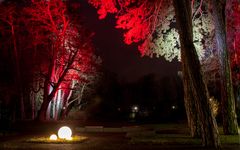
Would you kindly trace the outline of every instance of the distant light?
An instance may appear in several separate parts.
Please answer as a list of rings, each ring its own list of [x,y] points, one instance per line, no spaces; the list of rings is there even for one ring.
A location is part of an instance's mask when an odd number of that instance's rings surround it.
[[[138,108],[137,105],[136,107],[135,105],[134,110],[136,110],[137,112]]]
[[[176,105],[175,107],[173,104],[172,109],[176,109]]]
[[[139,111],[139,107],[137,106],[132,106],[132,112],[138,112]]]
[[[57,135],[56,134],[52,134],[49,139],[52,140],[57,140]]]
[[[62,139],[70,139],[72,135],[72,132],[70,128],[66,126],[61,127],[58,131],[58,137]]]

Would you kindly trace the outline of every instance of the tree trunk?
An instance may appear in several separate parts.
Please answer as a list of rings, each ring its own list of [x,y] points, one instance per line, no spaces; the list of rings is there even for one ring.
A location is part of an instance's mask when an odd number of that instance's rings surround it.
[[[216,33],[215,32],[217,43],[219,60],[220,68],[221,89],[221,103],[223,122],[223,128],[224,134],[228,134],[237,135],[238,133],[238,126],[236,113],[235,108],[235,103],[233,90],[232,79],[230,64],[229,54],[227,48],[226,33],[225,16],[225,12],[226,0],[212,0],[213,12],[213,16],[215,25],[215,29]]]
[[[22,120],[25,119],[25,108],[24,103],[23,92],[21,80],[20,66],[19,63],[19,56],[17,47],[17,43],[16,39],[15,30],[14,26],[13,21],[12,15],[8,17],[10,17],[9,25],[11,26],[11,31],[13,43],[14,53],[15,62],[16,72],[16,84],[18,95],[20,102],[21,118]]]
[[[49,83],[48,77],[50,79],[50,77],[51,73],[45,80],[44,82],[44,86],[43,101],[41,105],[40,109],[37,116],[37,120],[41,121],[45,121],[47,118],[47,111],[49,104],[53,98],[55,94],[55,92],[53,96],[54,89],[53,88],[51,92],[49,95],[50,90],[50,86],[51,86]],[[50,67],[49,70],[50,71],[51,71]]]
[[[48,78],[45,79],[44,86],[44,97],[43,102],[39,111],[39,113],[37,119],[41,121],[47,120],[46,119],[46,114],[48,106],[51,101],[55,96],[57,92],[60,89],[58,89],[63,81],[69,69],[69,66],[71,66],[76,55],[76,53],[72,58],[68,65],[63,72],[56,83],[55,83],[53,87],[50,83],[49,84],[51,78],[54,74],[54,61],[52,62],[50,68],[49,66],[48,74]],[[52,89],[50,93],[49,94],[50,89],[49,91],[50,86],[52,86]],[[55,60],[54,58],[53,60]]]
[[[208,147],[215,147],[216,149],[220,148],[220,142],[219,135],[216,122],[214,117],[211,111],[208,98],[206,87],[203,81],[203,79],[200,64],[193,42],[192,21],[191,16],[192,18],[191,11],[191,4],[189,0],[183,0],[181,1],[177,0],[173,0],[174,8],[175,8],[176,18],[178,29],[180,36],[181,52],[183,67],[184,72],[188,75],[189,79],[190,86],[192,89],[192,94],[194,97],[193,99],[197,107],[197,114],[199,119],[199,123],[201,128],[201,134],[202,142],[203,146]]]
[[[60,83],[57,84],[59,85],[54,84],[53,80],[52,82],[52,77],[54,76],[55,70],[55,64],[56,52],[54,51],[54,47],[50,50],[52,50],[53,56],[49,61],[50,64],[48,70],[47,77],[45,78],[44,85],[43,101],[40,108],[40,109],[38,113],[37,120],[41,121],[45,121],[47,118],[47,111],[49,104],[52,100],[54,98],[56,91],[57,93],[57,88],[59,87]],[[54,85],[52,85],[50,83],[51,81]],[[50,87],[52,87],[51,91],[50,88]]]
[[[45,121],[46,119],[46,115],[47,111],[50,101],[48,100],[43,100],[43,104],[42,102],[41,107],[38,113],[37,120],[41,121]]]
[[[193,99],[195,97],[192,95],[192,91],[191,84],[189,82],[189,78],[186,71],[183,70],[183,75],[184,93],[184,101],[186,113],[188,122],[188,126],[190,130],[190,133],[191,137],[196,137],[194,138],[200,137],[200,130],[199,121],[197,117],[196,110],[196,106]],[[185,68],[187,67],[183,67],[183,69]]]
[[[84,91],[87,84],[85,83],[83,83],[83,85],[81,89],[79,99],[78,98],[79,111],[81,108],[81,103],[83,96]]]
[[[237,83],[235,90],[236,106],[236,107],[239,111],[240,107],[239,103],[240,101],[240,85],[238,84]],[[239,115],[239,117],[240,117],[240,116]]]
[[[33,121],[35,118],[35,107],[36,109],[35,100],[35,94],[32,90],[30,93],[30,97],[31,109],[31,117]]]
[[[43,102],[39,111],[37,119],[40,121],[45,121],[47,117],[46,118],[47,114],[46,115],[47,111],[47,110],[50,103],[53,99],[56,94],[57,90],[58,92],[58,87],[57,87],[53,88],[53,89],[50,94],[45,94],[45,92],[44,93],[44,97]],[[50,90],[45,91],[48,92]],[[45,88],[48,89],[50,88]]]

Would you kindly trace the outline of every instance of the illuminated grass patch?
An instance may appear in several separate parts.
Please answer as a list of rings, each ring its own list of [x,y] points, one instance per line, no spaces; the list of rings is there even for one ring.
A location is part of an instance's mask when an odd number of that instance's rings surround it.
[[[35,137],[27,140],[26,142],[33,143],[42,143],[57,144],[65,144],[80,143],[85,141],[89,138],[82,136],[73,136],[71,140],[61,139],[58,138],[57,140],[50,140],[49,137]]]

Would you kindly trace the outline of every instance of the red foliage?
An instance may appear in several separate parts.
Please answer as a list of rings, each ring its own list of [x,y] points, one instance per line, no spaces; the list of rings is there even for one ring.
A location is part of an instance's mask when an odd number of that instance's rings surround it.
[[[74,79],[81,80],[81,74],[88,72],[92,69],[92,64],[91,64],[93,53],[92,49],[90,45],[90,34],[83,28],[75,23],[73,18],[70,19],[68,15],[66,4],[61,0],[39,1],[34,1],[31,6],[25,9],[25,12],[28,14],[27,19],[31,33],[34,38],[34,46],[40,45],[45,48],[45,52],[48,60],[44,60],[46,64],[47,63],[44,67],[45,72],[49,70],[50,65],[49,60],[51,60],[54,65],[53,70],[54,70],[51,78],[54,80],[50,82],[58,82],[62,75],[64,75],[64,80]]]
[[[140,53],[143,55],[147,53],[144,47],[144,46],[148,45],[146,43],[150,42],[148,37],[151,36],[154,32],[160,20],[159,13],[163,3],[166,1],[162,0],[155,0],[151,1],[141,0],[138,1],[136,0],[88,0],[90,4],[91,4],[96,8],[98,9],[99,17],[101,19],[105,18],[106,14],[109,13],[115,13],[116,19],[117,19],[116,24],[116,28],[119,28],[124,30],[125,31],[124,36],[124,42],[127,44],[138,43],[140,44],[139,49]],[[117,10],[117,6],[119,7]]]
[[[138,7],[140,8],[136,8],[128,10],[129,11],[123,14],[124,15],[117,16],[117,22],[116,28],[120,28],[126,30],[126,32],[124,35],[124,42],[127,44],[132,44],[133,42],[136,43],[145,39],[148,35],[150,31],[148,22],[143,20],[145,13],[143,7]]]
[[[93,5],[94,7],[98,9],[99,19],[104,19],[106,17],[107,13],[116,13],[117,11],[116,4],[115,0],[89,0],[89,3]]]
[[[37,53],[43,55],[42,59],[39,63],[39,65],[42,69],[41,70],[44,75],[44,99],[41,107],[39,113],[40,119],[43,120],[45,119],[46,110],[50,102],[61,94],[60,96],[63,97],[69,94],[75,84],[78,83],[87,82],[87,78],[90,73],[92,74],[95,70],[93,53],[93,49],[91,43],[92,36],[93,34],[87,31],[80,23],[80,15],[71,15],[69,10],[65,2],[61,0],[53,0],[49,1],[37,0],[33,0],[30,6],[25,9],[27,26],[30,33],[34,40],[32,47],[36,49]],[[74,8],[79,7],[78,5],[74,5],[73,4]],[[73,5],[69,5],[70,8]],[[63,100],[62,98],[57,100]]]

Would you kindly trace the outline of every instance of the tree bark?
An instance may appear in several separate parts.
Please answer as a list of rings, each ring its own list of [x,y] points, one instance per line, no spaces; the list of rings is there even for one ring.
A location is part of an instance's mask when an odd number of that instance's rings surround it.
[[[25,108],[24,103],[23,92],[21,80],[20,66],[19,61],[19,56],[18,51],[16,38],[15,29],[13,21],[13,17],[11,13],[9,17],[10,19],[11,20],[7,21],[11,27],[11,31],[13,43],[14,55],[16,71],[16,85],[19,98],[20,102],[21,118],[22,120],[25,119]]]
[[[238,83],[235,88],[235,93],[234,91],[235,95],[234,93],[236,100],[236,109],[240,110],[239,109],[240,105],[239,106],[240,98],[240,86]]]
[[[46,115],[47,111],[50,101],[47,100],[43,100],[43,104],[42,102],[41,107],[38,113],[37,120],[41,121],[45,121],[47,116]]]
[[[52,99],[52,97],[50,100],[49,93],[49,85],[50,87],[49,82],[49,80],[47,79],[45,79],[44,84],[44,90],[43,97],[43,101],[41,105],[40,109],[37,115],[37,120],[41,121],[45,121],[47,117],[47,115],[46,115],[49,104]]]
[[[196,106],[193,99],[194,97],[192,93],[192,88],[190,83],[189,82],[189,77],[184,69],[187,66],[184,66],[183,69],[183,75],[184,93],[184,101],[186,113],[188,122],[188,126],[190,130],[190,135],[195,138],[200,137],[200,130],[199,121],[197,117],[196,110]]]
[[[50,84],[52,76],[54,73],[54,61],[53,61],[55,57],[53,57],[51,61],[50,59],[50,65],[48,69],[48,73],[46,79],[45,77],[44,86],[43,101],[41,105],[40,109],[38,113],[37,120],[41,121],[45,121],[47,117],[47,111],[49,104],[54,97],[55,96],[56,88],[59,88],[55,86],[55,87],[53,86]],[[52,86],[52,90],[50,92],[50,87]]]
[[[219,135],[216,122],[214,117],[210,108],[206,87],[203,80],[200,64],[193,42],[192,20],[191,9],[191,4],[189,0],[183,0],[181,1],[177,0],[173,0],[176,16],[176,20],[179,34],[180,34],[181,53],[184,73],[185,71],[189,78],[190,87],[192,88],[192,93],[194,97],[193,99],[197,107],[197,114],[199,119],[199,123],[201,128],[201,134],[202,142],[203,146],[208,147],[214,147],[219,150],[220,146],[220,142]]]
[[[224,134],[238,135],[238,126],[236,113],[235,108],[235,102],[233,90],[232,79],[229,54],[227,47],[226,33],[225,14],[226,0],[212,0],[213,13],[213,17],[215,25],[215,29],[216,33],[215,34],[217,42],[219,60],[220,68],[221,89],[221,106],[223,121],[223,128]]]

